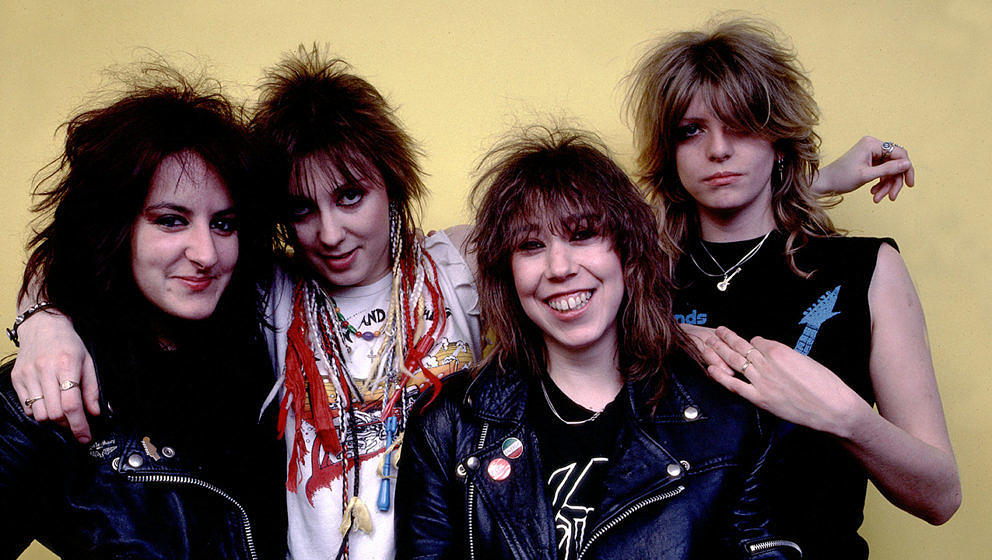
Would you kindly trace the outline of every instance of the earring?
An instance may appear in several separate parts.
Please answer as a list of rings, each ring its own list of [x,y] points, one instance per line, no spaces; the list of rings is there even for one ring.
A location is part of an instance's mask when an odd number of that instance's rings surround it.
[[[390,202],[389,210],[390,228],[390,251],[391,259],[395,260],[398,256],[400,245],[400,240],[401,228],[400,226],[401,218],[396,202]]]
[[[784,158],[780,158],[776,160],[775,166],[777,171],[780,186],[784,184],[783,172],[784,164]]]

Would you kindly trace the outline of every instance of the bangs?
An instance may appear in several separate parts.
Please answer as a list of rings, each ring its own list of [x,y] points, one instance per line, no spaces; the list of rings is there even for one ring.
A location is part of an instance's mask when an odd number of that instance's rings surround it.
[[[337,185],[325,183],[335,177],[340,177],[340,184],[367,182],[377,187],[384,187],[378,169],[366,158],[355,155],[345,149],[334,149],[294,159],[290,172],[289,191],[294,195],[316,200],[318,193],[325,190],[332,191]]]
[[[574,184],[545,186],[532,189],[518,189],[519,195],[508,206],[504,231],[502,235],[505,250],[511,252],[531,235],[544,229],[560,237],[569,238],[579,230],[591,230],[600,236],[611,238],[616,226],[607,218],[614,213],[608,211],[602,201],[596,200],[597,196],[602,190],[598,187],[586,187]]]
[[[762,83],[757,80],[749,80],[747,76],[730,71],[722,77],[710,76],[698,86],[697,92],[709,108],[724,124],[733,129],[767,137],[769,133],[768,127],[771,117],[771,98]]]

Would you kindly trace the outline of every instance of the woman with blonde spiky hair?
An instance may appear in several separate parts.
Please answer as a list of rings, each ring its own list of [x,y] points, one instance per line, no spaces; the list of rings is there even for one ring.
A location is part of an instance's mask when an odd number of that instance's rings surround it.
[[[705,350],[711,376],[732,391],[781,418],[778,452],[772,470],[772,507],[783,514],[785,534],[799,541],[807,558],[866,558],[868,544],[856,533],[862,521],[866,482],[869,477],[894,504],[936,525],[947,520],[961,503],[960,483],[937,388],[920,302],[893,240],[841,237],[815,198],[814,181],[824,179],[819,171],[818,111],[809,82],[795,58],[763,24],[733,19],[704,32],[681,32],[665,38],[644,56],[632,74],[631,111],[635,121],[641,176],[653,196],[678,287],[674,313]],[[865,137],[861,144],[875,168],[903,166],[907,182],[913,181],[903,147]],[[875,187],[876,201],[903,183],[899,171]]]

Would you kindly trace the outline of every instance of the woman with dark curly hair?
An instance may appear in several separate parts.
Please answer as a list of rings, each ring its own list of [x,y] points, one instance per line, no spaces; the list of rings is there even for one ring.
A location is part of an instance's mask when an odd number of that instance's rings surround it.
[[[60,556],[93,558],[272,557],[282,555],[284,525],[279,488],[281,465],[257,416],[270,377],[258,322],[262,308],[256,285],[268,261],[268,229],[261,218],[251,164],[254,158],[241,112],[207,81],[193,84],[165,66],[144,66],[140,82],[111,104],[78,115],[66,124],[65,152],[35,193],[43,197],[34,210],[44,213],[45,225],[33,238],[22,293],[30,289],[39,301],[28,313],[56,307],[70,319],[89,350],[98,376],[101,416],[94,421],[91,441],[84,446],[56,426],[38,424],[28,413],[41,409],[50,395],[34,387],[22,402],[16,396],[9,376],[2,376],[0,443],[0,494],[6,504],[21,504],[17,515],[4,522],[0,539],[4,558],[16,555],[35,538]],[[81,391],[76,381],[64,380],[54,393]]]
[[[921,305],[893,240],[841,237],[812,193],[819,171],[818,111],[808,80],[795,58],[765,26],[735,19],[707,31],[675,33],[646,54],[632,74],[631,108],[635,121],[641,173],[662,217],[662,233],[678,287],[674,312],[706,350],[712,378],[782,419],[771,479],[771,506],[782,514],[784,534],[800,543],[807,558],[867,558],[867,543],[858,535],[868,477],[897,506],[936,525],[945,522],[960,505],[961,488],[934,375]],[[875,166],[891,165],[890,156],[906,157],[903,147],[866,138]],[[876,186],[876,200],[902,183],[897,174]]]

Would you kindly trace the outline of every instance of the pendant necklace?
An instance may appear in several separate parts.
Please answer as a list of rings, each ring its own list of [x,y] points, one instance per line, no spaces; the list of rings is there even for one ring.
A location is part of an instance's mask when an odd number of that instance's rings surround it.
[[[601,415],[602,411],[595,411],[592,416],[583,420],[573,421],[565,420],[557,411],[552,403],[552,402],[545,386],[543,378],[540,382],[543,395],[551,411],[556,418],[567,425],[579,425],[594,421]]]
[[[720,292],[724,292],[729,288],[730,282],[741,270],[741,266],[754,256],[760,249],[771,233],[770,230],[759,242],[738,261],[733,265],[726,269],[717,260],[708,250],[704,242],[701,239],[700,244],[704,251],[721,272],[718,274],[708,272],[701,267],[691,252],[689,254],[690,258],[697,269],[705,275],[714,278],[723,278],[715,285]]]

